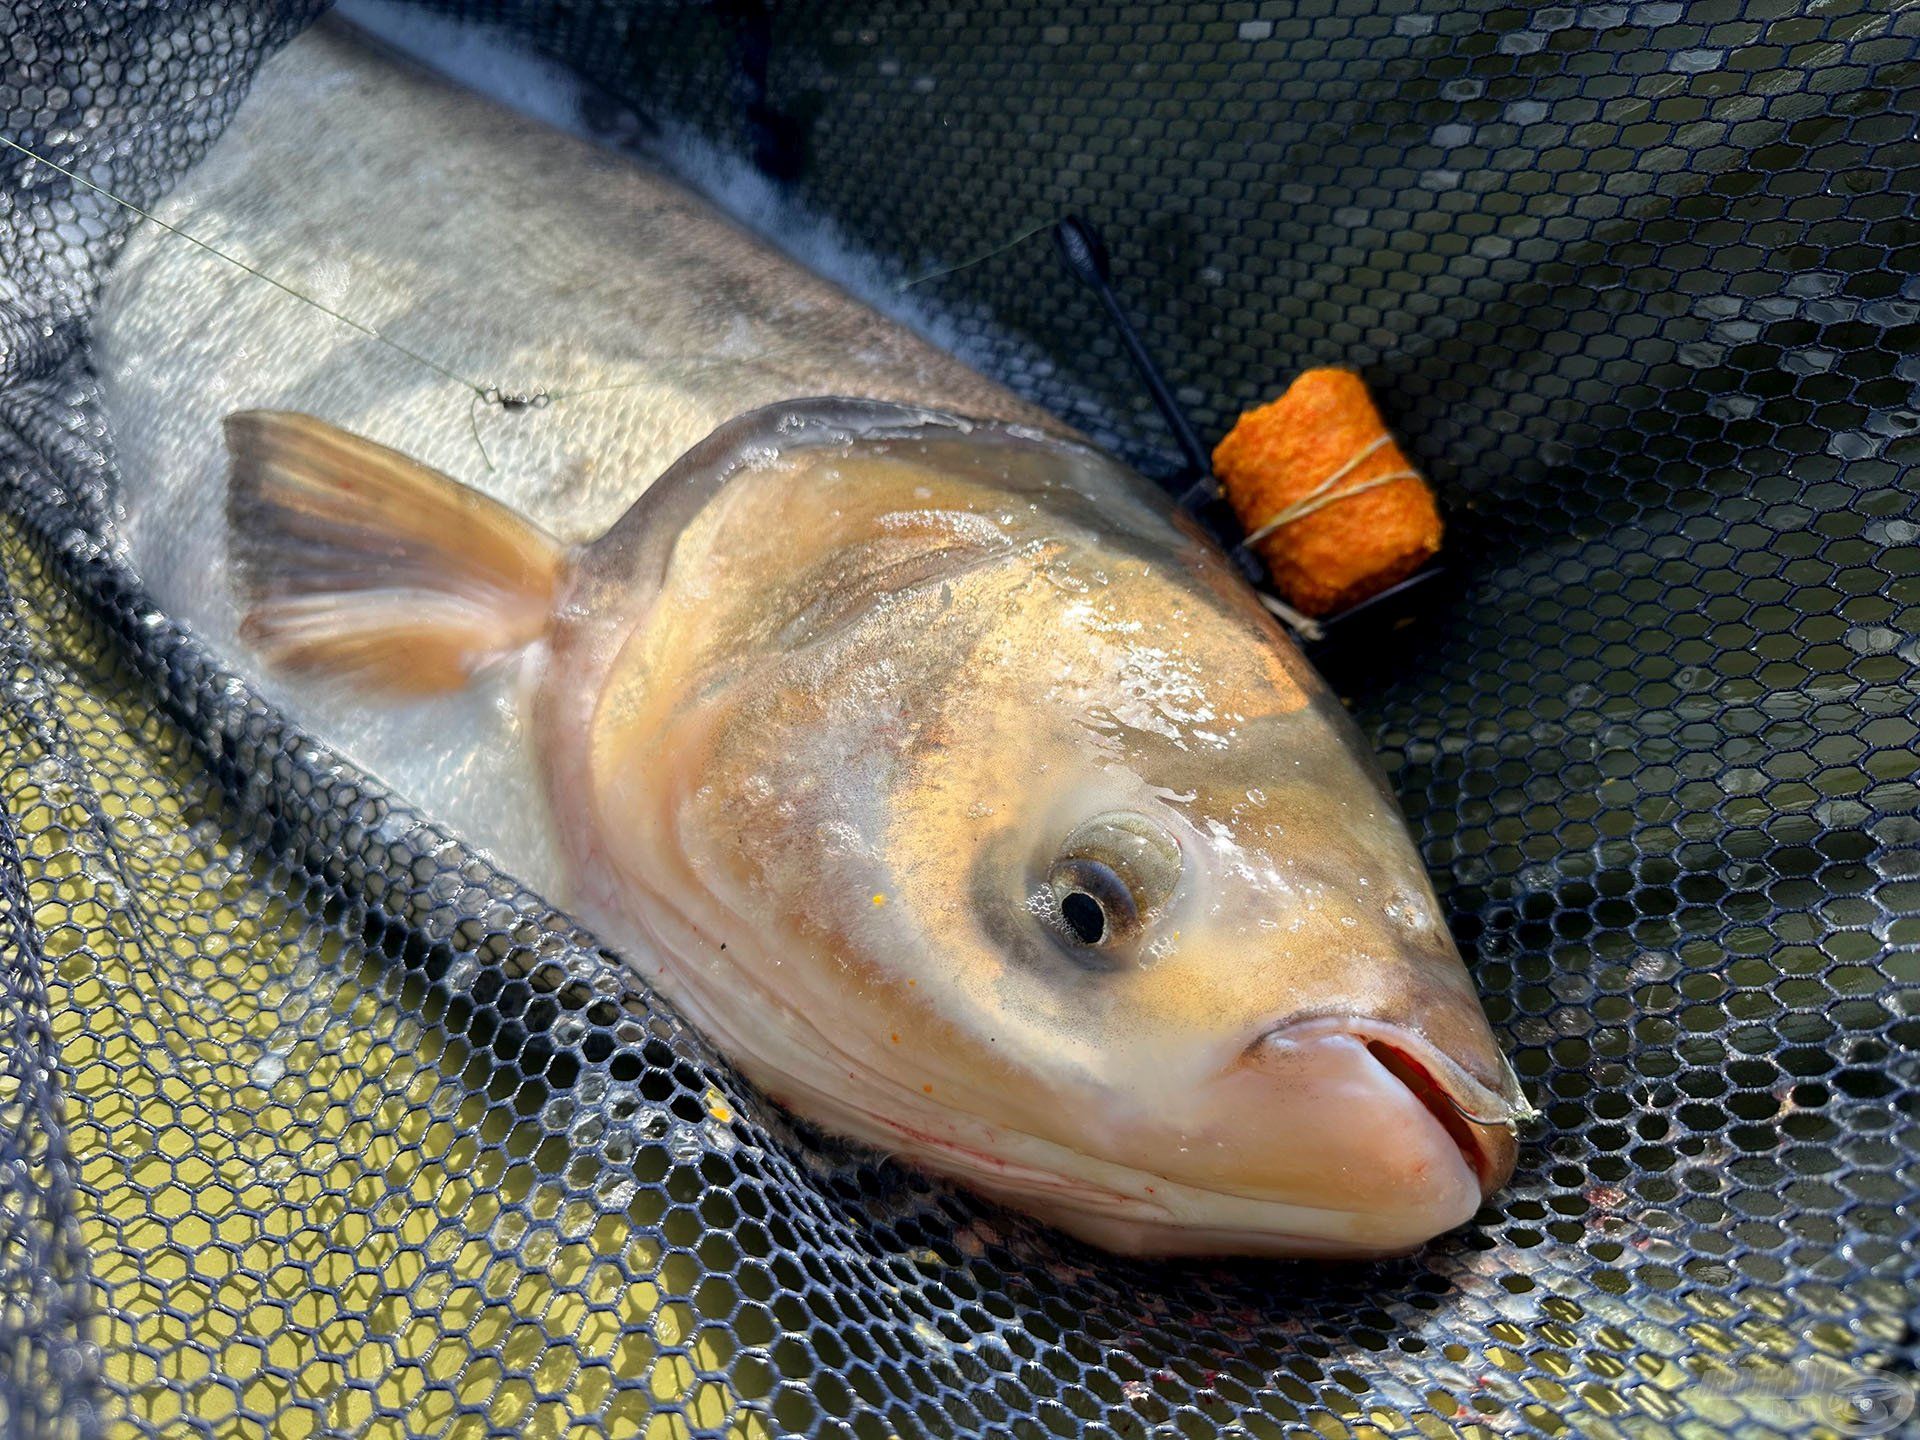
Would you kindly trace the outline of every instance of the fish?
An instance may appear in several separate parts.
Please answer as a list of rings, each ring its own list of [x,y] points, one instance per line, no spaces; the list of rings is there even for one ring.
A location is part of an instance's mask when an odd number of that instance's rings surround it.
[[[228,130],[129,240],[104,284],[94,326],[95,365],[122,482],[117,543],[158,600],[303,726],[587,924],[769,1097],[805,1119],[1122,1254],[1359,1257],[1404,1253],[1467,1221],[1512,1175],[1527,1099],[1495,1038],[1391,790],[1355,723],[1224,555],[1158,489],[1063,425],[753,237],[667,176],[424,73],[340,25],[324,22],[265,64]]]

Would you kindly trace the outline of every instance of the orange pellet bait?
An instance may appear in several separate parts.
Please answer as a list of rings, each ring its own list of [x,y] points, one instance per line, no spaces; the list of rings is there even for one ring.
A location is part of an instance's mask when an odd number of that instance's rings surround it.
[[[1443,529],[1432,492],[1393,441],[1359,376],[1347,370],[1324,368],[1305,371],[1276,401],[1244,414],[1212,454],[1215,470],[1255,552],[1265,561],[1285,599],[1305,615],[1322,616],[1348,607],[1404,579],[1438,551]]]

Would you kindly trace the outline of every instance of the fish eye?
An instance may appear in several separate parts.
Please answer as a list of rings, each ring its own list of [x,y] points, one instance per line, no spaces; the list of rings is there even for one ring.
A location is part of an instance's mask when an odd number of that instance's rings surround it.
[[[1099,947],[1139,928],[1138,907],[1124,880],[1113,869],[1095,859],[1063,859],[1055,864],[1049,879],[1058,914],[1070,935],[1082,945]]]
[[[1116,944],[1136,936],[1171,897],[1179,879],[1181,863],[1178,845],[1166,831],[1145,816],[1117,812],[1095,817],[1075,829],[1067,838],[1047,875],[1054,911],[1066,938],[1079,947],[1096,948]]]

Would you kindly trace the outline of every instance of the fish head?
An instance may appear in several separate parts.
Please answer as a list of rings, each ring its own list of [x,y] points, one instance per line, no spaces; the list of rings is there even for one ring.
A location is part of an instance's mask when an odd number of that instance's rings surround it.
[[[678,557],[708,585],[675,634],[653,638],[630,669],[664,706],[644,726],[648,764],[631,734],[611,747],[629,761],[611,802],[628,823],[629,869],[678,919],[665,947],[682,955],[695,1016],[756,1080],[800,1109],[1119,1251],[1362,1255],[1401,1252],[1467,1220],[1512,1171],[1522,1096],[1491,1031],[1387,783],[1347,714],[1220,554],[1120,467],[1079,445],[987,427],[960,435],[818,452],[702,524]],[[813,558],[779,568],[770,547],[743,566],[745,516]],[[714,574],[762,577],[732,620],[716,618]]]

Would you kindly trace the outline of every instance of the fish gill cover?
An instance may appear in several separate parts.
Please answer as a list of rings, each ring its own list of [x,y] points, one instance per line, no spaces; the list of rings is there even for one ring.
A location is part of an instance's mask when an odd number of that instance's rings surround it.
[[[1920,800],[1916,779],[1920,277],[1920,13],[1900,3],[1134,5],[546,5],[446,3],[560,62],[688,155],[731,156],[774,178],[765,189],[893,266],[965,356],[1153,471],[1173,464],[1101,320],[1026,231],[1072,210],[1102,225],[1136,317],[1208,436],[1310,363],[1361,367],[1449,513],[1450,587],[1395,644],[1325,658],[1386,761],[1498,1030],[1544,1117],[1512,1185],[1471,1225],[1404,1261],[1335,1269],[1122,1264],[789,1127],[574,926],[289,728],[145,600],[105,543],[116,471],[89,377],[85,317],[126,215],[45,165],[0,160],[0,637],[0,1023],[0,1433],[280,1434],[1779,1435],[1894,1434],[1913,1397]],[[205,151],[261,61],[319,7],[182,3],[0,7],[0,132],[144,206]]]

